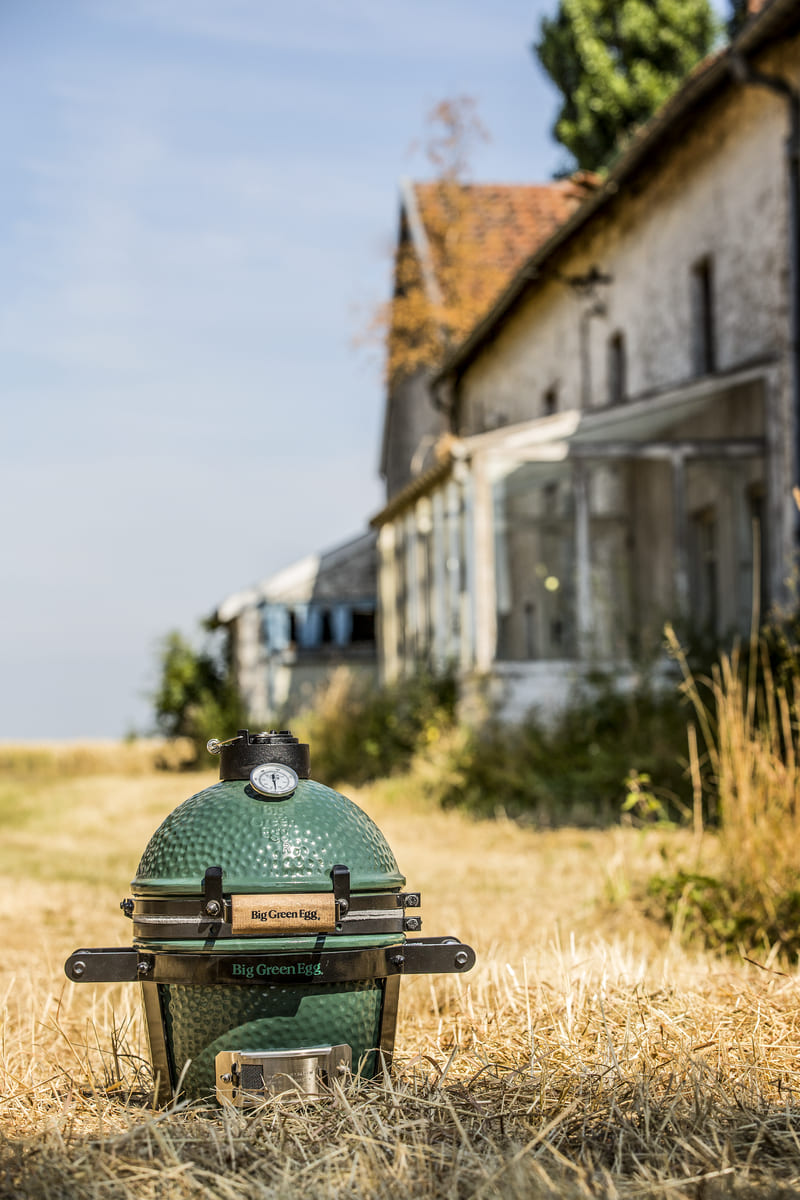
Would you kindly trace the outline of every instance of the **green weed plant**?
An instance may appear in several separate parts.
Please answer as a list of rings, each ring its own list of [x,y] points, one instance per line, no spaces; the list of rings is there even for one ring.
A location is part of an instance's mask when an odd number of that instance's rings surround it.
[[[617,823],[621,807],[634,795],[635,818],[652,817],[643,808],[645,796],[658,799],[658,818],[665,821],[676,820],[685,811],[690,794],[685,761],[681,762],[686,720],[680,701],[674,694],[643,687],[627,696],[608,684],[592,694],[578,697],[560,717],[546,721],[534,711],[523,723],[513,725],[494,720],[465,734],[454,749],[440,799],[445,807],[461,807],[478,816],[500,815],[542,826],[573,824],[589,827]],[[650,779],[659,780],[657,790],[650,785]]]

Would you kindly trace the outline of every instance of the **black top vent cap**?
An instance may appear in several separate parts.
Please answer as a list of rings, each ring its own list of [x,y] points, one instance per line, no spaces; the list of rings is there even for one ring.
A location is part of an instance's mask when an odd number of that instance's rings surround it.
[[[222,745],[220,751],[220,779],[224,781],[248,779],[253,768],[263,763],[279,763],[292,767],[300,779],[310,778],[310,752],[308,744],[302,743],[287,730],[276,731],[272,730],[251,734],[247,729],[239,730],[236,739]]]

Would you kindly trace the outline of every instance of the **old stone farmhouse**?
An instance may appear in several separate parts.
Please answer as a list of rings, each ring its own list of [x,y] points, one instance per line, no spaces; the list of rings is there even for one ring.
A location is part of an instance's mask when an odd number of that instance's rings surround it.
[[[519,715],[533,703],[554,703],[588,670],[632,668],[659,653],[664,621],[717,640],[749,627],[755,593],[764,607],[785,599],[797,541],[792,488],[798,477],[798,152],[800,148],[800,6],[796,0],[769,0],[730,46],[704,62],[622,153],[606,178],[532,248],[486,313],[430,380],[422,373],[389,395],[382,458],[388,486],[386,507],[372,521],[379,538],[379,648],[382,676],[389,681],[426,663],[457,666],[465,682],[488,679],[508,716]],[[416,237],[424,260],[420,216],[407,192],[401,237]],[[423,261],[435,287],[436,262]]]

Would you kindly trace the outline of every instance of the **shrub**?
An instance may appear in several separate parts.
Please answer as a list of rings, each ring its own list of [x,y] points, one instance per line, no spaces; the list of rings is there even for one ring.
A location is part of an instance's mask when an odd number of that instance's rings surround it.
[[[231,680],[223,650],[209,642],[203,650],[197,651],[180,633],[173,631],[162,640],[160,651],[160,681],[153,698],[157,726],[160,733],[169,739],[186,738],[193,749],[180,766],[193,767],[199,764],[207,765],[206,743],[213,736],[228,736],[227,731],[245,726],[246,719],[244,706]],[[175,765],[166,755],[162,765]]]
[[[664,815],[672,816],[684,811],[688,787],[679,754],[685,737],[685,718],[678,700],[673,694],[659,694],[646,687],[626,696],[607,685],[592,697],[580,697],[553,723],[544,724],[534,713],[518,726],[493,721],[466,734],[452,754],[449,778],[440,797],[445,806],[461,806],[478,815],[491,816],[499,812],[513,818],[544,825],[569,822],[585,825],[605,824],[619,818],[620,807],[631,789],[631,780],[658,779],[658,793]]]
[[[293,731],[311,744],[313,777],[331,784],[343,781],[356,785],[406,769],[419,749],[434,744],[455,721],[456,689],[452,676],[425,672],[379,689],[356,677],[344,667],[334,673],[326,690],[318,696],[313,709],[292,720]]]

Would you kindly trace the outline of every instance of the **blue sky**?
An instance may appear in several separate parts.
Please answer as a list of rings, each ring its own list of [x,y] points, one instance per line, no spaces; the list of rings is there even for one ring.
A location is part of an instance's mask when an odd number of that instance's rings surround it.
[[[5,172],[0,197],[0,509],[3,531],[0,565],[0,738],[113,736],[148,727],[158,639],[172,627],[188,632],[228,594],[315,550],[359,532],[382,501],[377,465],[383,400],[379,364],[351,346],[367,315],[387,295],[399,176],[426,174],[425,160],[408,146],[424,137],[426,113],[444,97],[471,94],[493,139],[474,153],[473,174],[484,181],[544,181],[562,160],[549,135],[557,100],[528,51],[542,14],[556,5],[538,0],[300,0],[5,0],[0,7],[0,125]]]

